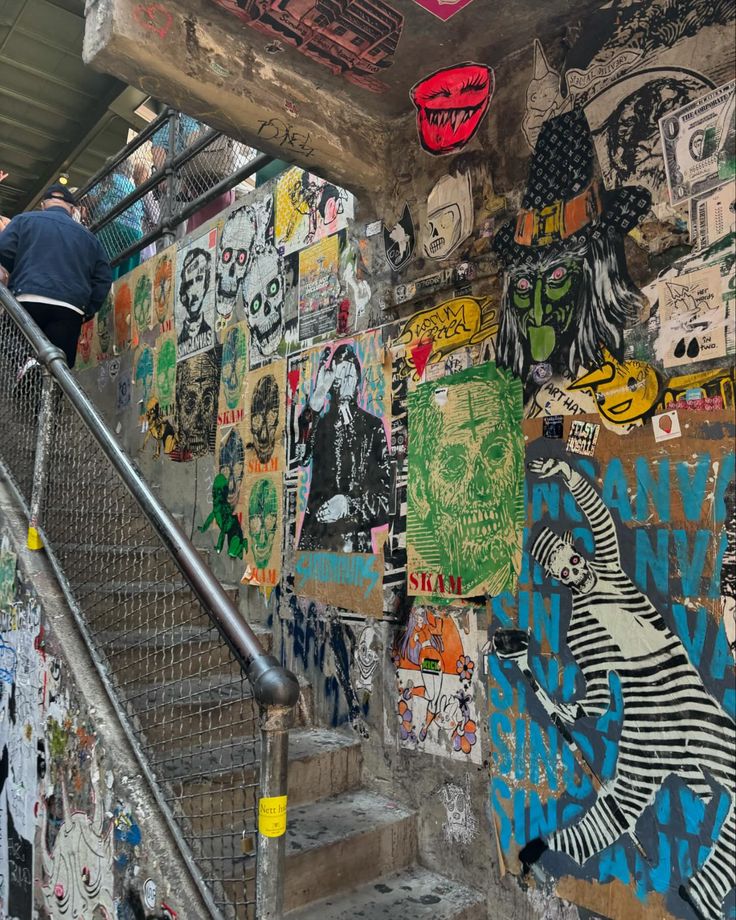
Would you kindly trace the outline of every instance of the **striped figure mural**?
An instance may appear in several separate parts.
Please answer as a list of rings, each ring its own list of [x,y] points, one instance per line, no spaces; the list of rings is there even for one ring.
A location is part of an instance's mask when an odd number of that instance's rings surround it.
[[[617,762],[613,778],[600,786],[594,803],[576,823],[526,844],[519,856],[526,868],[537,861],[547,849],[565,854],[581,866],[627,833],[636,845],[636,824],[669,776],[677,776],[706,804],[720,786],[730,798],[727,814],[706,857],[679,892],[702,920],[717,920],[723,916],[722,903],[736,884],[736,724],[705,686],[679,638],[670,630],[659,613],[622,569],[617,534],[611,514],[588,480],[562,460],[547,458],[530,461],[529,470],[544,479],[560,475],[587,518],[595,540],[595,557],[587,560],[574,545],[570,532],[560,536],[547,527],[541,528],[531,544],[531,555],[550,577],[571,589],[572,609],[566,640],[586,682],[585,696],[568,704],[553,702],[553,720],[570,727],[580,718],[602,716],[610,707],[609,675],[617,675],[621,687],[623,714]],[[527,653],[523,642],[516,648],[501,641],[494,643],[497,656],[522,662]]]

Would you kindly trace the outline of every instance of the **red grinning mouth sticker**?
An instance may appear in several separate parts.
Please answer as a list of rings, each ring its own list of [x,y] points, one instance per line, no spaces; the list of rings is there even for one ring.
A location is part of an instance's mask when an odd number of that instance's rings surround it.
[[[475,133],[488,109],[495,86],[494,72],[489,66],[473,63],[465,63],[437,71],[414,85],[410,91],[411,99],[417,110],[417,125],[420,141],[424,150],[433,155],[440,155],[454,152],[465,146]]]

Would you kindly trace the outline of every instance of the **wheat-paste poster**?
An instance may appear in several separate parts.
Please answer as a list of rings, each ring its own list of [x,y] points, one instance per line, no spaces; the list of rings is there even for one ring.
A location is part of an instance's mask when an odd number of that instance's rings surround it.
[[[519,379],[489,363],[420,386],[407,397],[409,422],[407,538],[409,595],[469,597],[513,589],[520,564],[523,517],[523,471],[524,443],[520,428],[522,416],[522,391]]]

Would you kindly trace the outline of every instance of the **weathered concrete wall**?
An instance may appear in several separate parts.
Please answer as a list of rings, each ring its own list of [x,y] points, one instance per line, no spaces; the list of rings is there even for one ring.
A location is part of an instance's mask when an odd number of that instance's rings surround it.
[[[0,708],[0,914],[16,920],[107,917],[122,920],[168,920],[201,918],[205,914],[126,740],[63,598],[43,556],[33,555],[23,546],[24,528],[11,497],[0,488],[0,690]]]
[[[315,181],[288,174],[257,191],[238,218],[225,215],[180,244],[172,263],[171,298],[158,319],[141,307],[137,353],[126,344],[142,270],[115,289],[121,320],[117,337],[98,320],[82,380],[120,430],[121,438],[200,545],[211,549],[226,528],[216,571],[228,583],[246,574],[242,606],[253,619],[272,622],[283,661],[311,680],[319,721],[361,733],[368,776],[421,811],[422,859],[430,866],[489,892],[489,916],[528,917],[554,908],[561,916],[672,917],[733,916],[732,842],[733,811],[733,623],[734,237],[727,93],[697,139],[677,153],[690,167],[669,192],[657,120],[733,79],[733,10],[728,4],[615,2],[500,60],[494,60],[495,90],[486,114],[464,140],[426,129],[420,145],[414,118],[395,121],[386,153],[392,169],[360,202]],[[193,247],[210,270],[208,330],[185,331],[186,305],[175,289]],[[180,338],[176,388],[155,379],[121,387],[148,346],[155,367],[171,332]],[[142,412],[156,394],[172,429],[156,460]],[[717,193],[690,211],[689,200],[710,173]],[[483,73],[461,69],[440,79],[483,83]],[[233,273],[231,248],[243,250],[243,279]],[[279,398],[261,379],[272,374]]]

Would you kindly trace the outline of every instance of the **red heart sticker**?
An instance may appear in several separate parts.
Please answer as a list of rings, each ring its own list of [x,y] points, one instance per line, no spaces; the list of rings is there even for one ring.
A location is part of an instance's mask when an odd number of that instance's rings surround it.
[[[665,433],[669,434],[672,430],[673,425],[672,423],[672,419],[670,415],[664,415],[659,418],[659,426]]]

